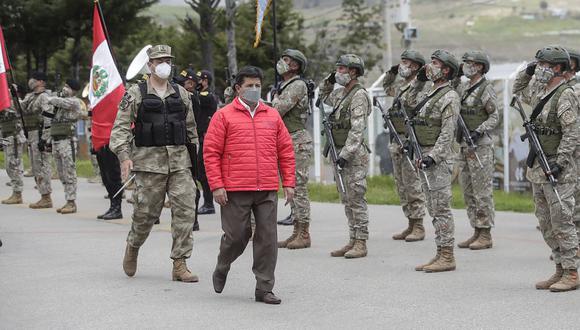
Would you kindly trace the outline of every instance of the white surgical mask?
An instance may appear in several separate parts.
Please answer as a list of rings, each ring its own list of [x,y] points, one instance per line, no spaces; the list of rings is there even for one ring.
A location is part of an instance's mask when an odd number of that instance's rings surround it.
[[[398,70],[399,75],[403,78],[405,79],[410,77],[413,73],[412,69],[410,67],[406,65],[400,64]]]
[[[464,63],[463,67],[463,71],[464,75],[468,78],[470,78],[477,74],[477,69],[474,64],[470,64]]]
[[[261,97],[261,92],[260,88],[256,87],[249,87],[251,88],[244,89],[241,94],[242,99],[247,102],[253,104],[257,104]]]
[[[429,63],[426,67],[426,75],[429,80],[433,82],[434,82],[442,78],[443,78],[443,73],[441,68],[437,66],[433,65],[433,63]]]
[[[346,86],[351,80],[349,73],[336,73],[335,76],[336,83],[342,86]]]
[[[282,75],[290,71],[290,68],[288,64],[282,59],[281,59],[277,62],[276,69],[278,74],[281,75]]]
[[[535,71],[534,75],[535,75],[537,81],[542,84],[547,84],[555,75],[554,71],[549,67],[543,67],[539,65],[537,65]]]
[[[168,63],[162,62],[164,63],[158,64],[155,68],[155,75],[162,79],[168,79],[171,73],[171,67]]]

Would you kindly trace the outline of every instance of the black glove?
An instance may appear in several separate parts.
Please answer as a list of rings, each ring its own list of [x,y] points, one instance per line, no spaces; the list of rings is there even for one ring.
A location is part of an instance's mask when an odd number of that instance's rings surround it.
[[[344,158],[340,157],[339,157],[336,162],[336,163],[340,168],[344,168],[345,167],[347,162]]]
[[[329,76],[328,75],[326,79],[330,84],[334,84],[336,83],[335,76],[336,72],[332,72]]]
[[[481,139],[482,134],[476,131],[473,131],[470,135],[470,136],[474,143],[478,141],[479,139],[480,137]]]
[[[459,78],[464,75],[463,68],[463,64],[461,64],[458,71],[457,76]]]
[[[393,65],[390,69],[389,72],[393,74],[397,74],[398,73],[399,65],[398,63],[397,65]]]
[[[423,168],[427,169],[428,168],[436,164],[434,160],[434,159],[429,156],[425,157],[427,158],[422,159],[422,164]]]
[[[428,80],[426,73],[426,69],[424,65],[418,72],[417,75],[417,80],[424,82],[428,81],[429,79]]]
[[[534,74],[537,64],[536,62],[532,62],[528,64],[525,70],[526,74],[530,76],[534,75]]]
[[[559,164],[555,164],[550,167],[550,171],[554,178],[557,179],[560,174],[561,174],[562,170],[562,169]]]
[[[39,151],[44,152],[46,147],[46,141],[42,140],[44,139],[39,139],[37,146],[39,150]]]

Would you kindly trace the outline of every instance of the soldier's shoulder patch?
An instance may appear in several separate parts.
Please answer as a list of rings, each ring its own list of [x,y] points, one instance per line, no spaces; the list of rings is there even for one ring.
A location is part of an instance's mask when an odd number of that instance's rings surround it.
[[[202,96],[208,96],[209,94],[209,92],[208,91],[205,91],[198,93]]]
[[[124,111],[129,108],[130,104],[134,102],[135,98],[129,91],[126,91],[123,97],[120,102],[119,107],[120,110]]]
[[[564,111],[561,116],[561,120],[562,124],[567,125],[575,124],[576,122],[577,117],[575,113],[571,109],[567,109],[569,110]]]

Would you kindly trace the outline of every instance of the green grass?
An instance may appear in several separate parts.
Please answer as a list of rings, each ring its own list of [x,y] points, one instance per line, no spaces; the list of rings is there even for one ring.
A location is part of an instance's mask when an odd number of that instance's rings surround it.
[[[90,160],[77,160],[76,163],[77,172],[77,176],[86,178],[94,176],[94,172]],[[0,152],[0,168],[4,169],[5,167],[4,152]],[[25,169],[30,167],[30,164],[28,155],[24,155],[23,160]],[[55,165],[53,163],[53,170],[55,169]]]
[[[367,192],[366,197],[369,204],[388,205],[399,205],[399,200],[395,186],[394,179],[390,176],[375,176],[367,178]],[[494,191],[495,208],[499,211],[530,212],[534,212],[534,204],[530,193],[506,193],[502,191]],[[340,202],[338,192],[336,186],[332,184],[309,183],[309,193],[312,201],[321,202],[336,203]],[[94,176],[93,170],[90,160],[77,160],[76,164],[77,170],[78,177],[90,177]],[[461,209],[465,207],[461,189],[458,185],[454,185],[452,191],[453,195],[452,208]],[[4,168],[4,153],[0,151],[0,168]],[[28,157],[25,155],[24,159],[25,167],[29,166]],[[281,190],[279,195],[282,196]]]

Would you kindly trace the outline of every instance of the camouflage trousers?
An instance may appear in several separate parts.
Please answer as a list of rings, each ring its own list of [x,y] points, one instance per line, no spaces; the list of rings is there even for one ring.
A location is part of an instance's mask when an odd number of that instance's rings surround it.
[[[77,179],[76,166],[73,154],[75,150],[73,137],[55,141],[53,139],[52,148],[53,155],[56,165],[57,172],[60,180],[63,185],[66,199],[68,201],[76,200],[77,184]]]
[[[449,161],[443,161],[425,170],[431,189],[428,189],[424,176],[420,175],[423,183],[423,188],[426,194],[428,214],[433,218],[432,222],[435,229],[435,242],[438,247],[449,247],[454,245],[454,221],[451,209],[451,204],[452,194],[451,187],[452,163]]]
[[[558,183],[557,188],[562,200],[562,205],[560,205],[550,183],[536,184],[532,184],[535,207],[535,214],[539,221],[540,230],[547,245],[551,248],[554,261],[557,264],[561,264],[564,269],[568,269],[577,268],[579,259],[577,256],[578,246],[578,237],[576,232],[576,228],[572,220],[575,201],[574,196],[576,187],[576,183]]]
[[[49,194],[52,192],[51,183],[52,170],[51,159],[51,153],[46,151],[41,152],[38,148],[39,136],[39,130],[28,131],[28,141],[32,154],[32,159],[31,164],[32,170],[38,190],[41,195]]]
[[[579,237],[580,237],[580,147],[577,147],[575,153],[575,157],[577,166],[578,174],[578,178],[576,186],[575,197],[575,208],[573,218]]]
[[[308,186],[310,164],[313,151],[312,139],[307,130],[300,130],[291,134],[294,149],[296,164],[296,180],[295,193],[293,201],[291,204],[292,213],[295,220],[302,223],[310,223],[310,203],[308,191]]]
[[[485,145],[477,147],[477,153],[483,165],[482,169],[474,155],[469,153],[468,148],[461,148],[458,165],[460,173],[459,177],[459,181],[462,188],[468,217],[473,228],[490,228],[494,226],[494,218],[495,214],[493,196],[493,180],[494,162],[493,145]]]
[[[344,181],[346,193],[342,194],[339,189],[342,204],[344,204],[345,212],[348,222],[350,239],[367,240],[369,235],[368,229],[369,217],[368,218],[367,202],[365,196],[367,188],[367,184],[366,180],[368,169],[369,156],[367,150],[363,147],[351,163],[348,163],[342,170],[342,176]]]
[[[171,206],[171,228],[173,243],[170,257],[173,259],[190,258],[193,247],[193,237],[192,233],[194,221],[196,192],[190,169],[186,169],[164,174],[145,172],[136,172],[135,183],[136,188],[133,194],[134,204],[131,229],[128,235],[127,243],[138,249],[145,241],[149,235],[156,220],[160,217],[166,194],[168,195]]]
[[[393,168],[393,174],[402,209],[405,216],[410,219],[423,219],[425,215],[425,195],[422,188],[420,178],[413,165],[409,163],[407,158],[396,143],[391,143],[389,148],[392,160]]]
[[[23,145],[19,140],[19,136],[11,136],[5,138],[6,143],[4,144],[5,164],[6,172],[10,179],[12,190],[15,192],[23,192],[23,167],[22,156],[24,151]]]

